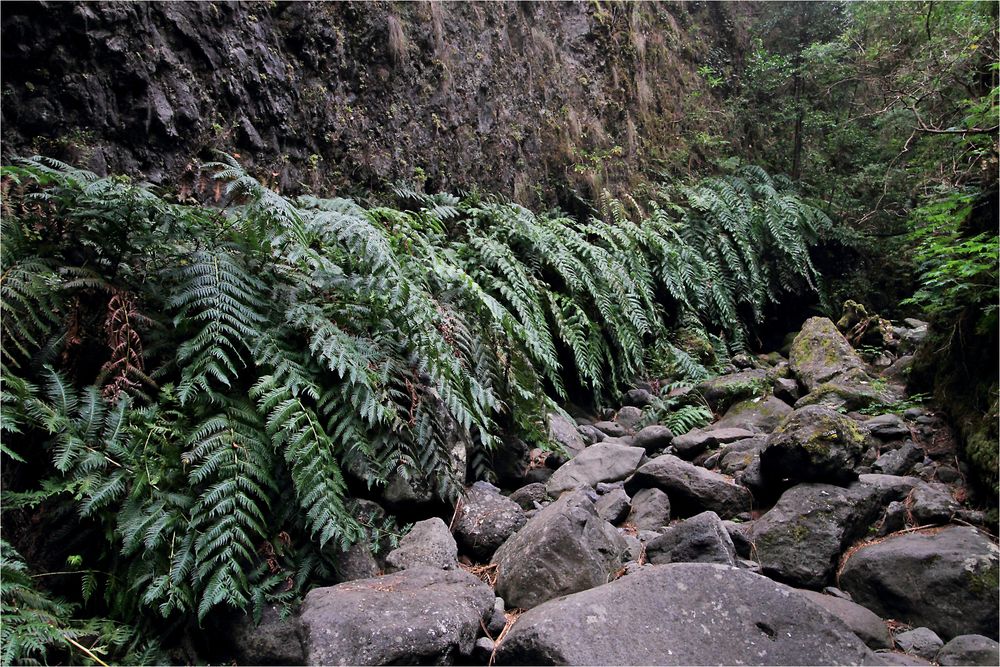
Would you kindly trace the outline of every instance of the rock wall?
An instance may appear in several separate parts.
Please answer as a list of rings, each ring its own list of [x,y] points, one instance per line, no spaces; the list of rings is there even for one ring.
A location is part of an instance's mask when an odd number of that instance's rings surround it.
[[[2,22],[3,158],[38,152],[71,160],[99,172],[126,172],[162,184],[196,184],[196,165],[216,148],[237,154],[271,184],[285,191],[379,189],[402,178],[426,183],[427,189],[485,188],[527,202],[571,201],[571,190],[589,196],[602,187],[629,184],[658,169],[684,167],[690,150],[684,139],[692,122],[705,123],[719,97],[698,68],[727,66],[745,50],[744,17],[751,9],[740,3],[440,3],[33,3],[5,4]]]

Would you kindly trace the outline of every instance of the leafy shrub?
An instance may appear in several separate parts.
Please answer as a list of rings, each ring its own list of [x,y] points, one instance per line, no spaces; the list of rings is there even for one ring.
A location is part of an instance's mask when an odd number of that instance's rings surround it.
[[[466,478],[449,453],[464,445],[477,475],[486,477],[502,433],[512,431],[536,440],[553,401],[567,396],[567,381],[601,394],[615,392],[645,372],[651,349],[674,376],[695,381],[707,373],[700,363],[668,340],[667,314],[714,329],[738,345],[743,332],[742,309],[755,317],[784,290],[808,288],[815,282],[806,247],[826,222],[822,215],[761,171],[751,168],[686,189],[667,189],[645,216],[637,205],[604,197],[603,216],[581,221],[556,213],[538,215],[508,202],[397,189],[395,205],[365,207],[346,199],[288,198],[269,191],[227,156],[207,167],[226,186],[223,209],[174,203],[123,177],[103,178],[42,157],[5,168],[3,272],[3,454],[16,461],[49,459],[48,476],[5,495],[5,510],[71,502],[106,541],[87,580],[91,593],[99,589],[113,619],[204,618],[220,605],[259,609],[264,602],[292,600],[314,582],[331,579],[336,552],[359,540],[376,541],[394,526],[357,515],[347,492],[350,479],[376,490],[398,476],[452,501]],[[674,413],[686,424],[703,421],[705,412],[692,407]]]

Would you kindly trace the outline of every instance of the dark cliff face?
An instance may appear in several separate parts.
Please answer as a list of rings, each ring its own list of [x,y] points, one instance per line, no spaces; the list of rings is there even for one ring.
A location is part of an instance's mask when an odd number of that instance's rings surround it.
[[[646,172],[680,162],[678,146],[691,110],[717,104],[698,67],[726,62],[742,51],[738,5],[707,3],[269,3],[6,3],[2,16],[3,157],[37,152],[61,156],[99,172],[120,171],[143,176],[155,183],[194,184],[195,165],[215,148],[235,153],[283,191],[376,188],[400,179],[427,179],[429,189],[489,188],[524,201],[553,201],[557,183],[590,195],[599,187],[627,184]]]

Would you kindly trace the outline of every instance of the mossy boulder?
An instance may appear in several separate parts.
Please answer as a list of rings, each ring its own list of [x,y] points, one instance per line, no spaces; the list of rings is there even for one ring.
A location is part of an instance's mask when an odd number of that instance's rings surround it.
[[[866,448],[868,434],[863,428],[851,419],[829,408],[821,406],[808,406],[794,411],[771,434],[761,454],[761,474],[766,482],[777,487],[785,487],[804,482],[822,482],[845,485],[858,478],[854,468],[859,464]]]
[[[704,397],[713,410],[720,412],[737,402],[763,395],[773,380],[768,372],[762,369],[750,369],[735,373],[719,376],[703,382],[696,386],[696,390]]]
[[[794,338],[789,355],[789,362],[792,372],[809,391],[848,373],[857,370],[864,371],[864,365],[862,360],[830,319],[822,317],[813,317],[806,321],[798,335]]]
[[[830,381],[818,385],[794,404],[796,408],[812,405],[818,405],[837,410],[853,411],[880,404],[890,404],[903,398],[902,391],[883,380],[876,380],[860,369],[852,369]]]
[[[785,402],[773,396],[767,396],[750,399],[736,403],[730,407],[721,420],[714,425],[715,429],[728,428],[744,429],[757,433],[771,433],[785,417],[792,412],[792,408]]]

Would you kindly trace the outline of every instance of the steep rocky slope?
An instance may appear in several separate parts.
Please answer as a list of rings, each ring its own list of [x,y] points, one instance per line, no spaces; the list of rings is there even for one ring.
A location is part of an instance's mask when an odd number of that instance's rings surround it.
[[[481,187],[526,201],[555,198],[547,186],[569,186],[587,196],[602,185],[627,183],[642,171],[686,164],[691,131],[718,101],[699,68],[724,65],[744,50],[745,6],[713,3],[646,4],[576,3],[40,3],[6,5],[3,20],[3,135],[5,156],[37,152],[65,157],[95,170],[142,174],[152,182],[190,182],[196,160],[214,148],[240,153],[283,190],[380,187],[399,179],[426,178],[430,189]]]

